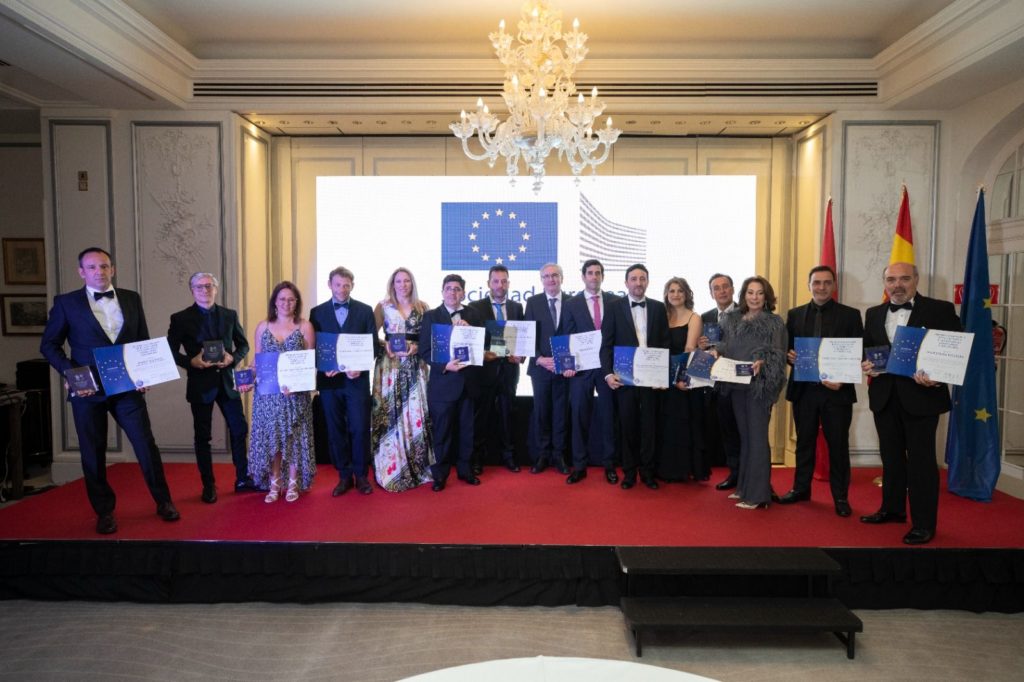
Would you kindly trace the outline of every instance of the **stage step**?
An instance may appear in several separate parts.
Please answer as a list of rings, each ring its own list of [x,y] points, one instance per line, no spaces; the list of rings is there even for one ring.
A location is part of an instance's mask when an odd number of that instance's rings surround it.
[[[642,635],[643,631],[676,630],[711,632],[786,632],[799,633],[832,632],[847,646],[847,657],[853,659],[855,654],[855,633],[863,631],[862,621],[835,598],[758,598],[736,597],[624,597],[620,602],[627,626],[634,636],[636,656],[642,656]]]
[[[617,547],[616,552],[622,572],[627,576],[626,596],[620,602],[627,625],[634,637],[637,657],[642,656],[642,635],[644,631],[673,629],[708,631],[832,632],[847,646],[847,657],[853,659],[855,652],[855,633],[864,629],[860,619],[831,595],[831,578],[841,574],[840,565],[819,548]],[[633,596],[634,579],[640,576],[688,576],[807,577],[806,597],[693,596],[671,597],[653,595]],[[815,578],[825,579],[825,594],[814,595]]]

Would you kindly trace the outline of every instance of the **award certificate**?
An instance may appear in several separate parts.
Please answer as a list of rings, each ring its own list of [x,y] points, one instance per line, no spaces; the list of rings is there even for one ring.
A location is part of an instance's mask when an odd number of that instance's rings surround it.
[[[899,325],[896,330],[887,367],[887,373],[911,377],[919,371],[923,371],[932,381],[957,385],[963,385],[974,337],[973,333],[946,331]]]
[[[669,376],[669,350],[665,348],[643,348],[628,346],[614,346],[613,370],[623,384],[629,386],[660,388],[667,388]]]
[[[862,376],[861,363],[863,344],[863,338],[832,338],[798,337],[793,340],[797,356],[794,366],[794,380],[800,382],[814,382],[827,381],[840,383],[859,384]]]
[[[257,390],[260,395],[283,393],[285,388],[291,393],[316,390],[316,351],[311,349],[276,353],[255,353],[255,367],[257,379]]]
[[[752,378],[752,374],[748,374],[744,371],[740,371],[740,368],[745,365],[749,366],[752,362],[735,360],[727,358],[718,358],[714,363],[711,369],[711,379],[715,382],[720,382],[744,384],[749,384]]]
[[[601,331],[594,331],[550,337],[552,355],[555,360],[555,373],[560,373],[566,369],[572,369],[580,371],[599,369],[601,365],[600,358],[600,351],[602,340]],[[568,367],[561,359],[571,357],[574,363],[574,367]]]
[[[697,349],[691,352],[689,356],[684,374],[684,379],[691,388],[711,387],[714,383],[711,378],[711,369],[715,361],[715,357],[705,351]]]
[[[514,321],[510,320],[500,321],[488,320],[485,324],[492,337],[492,344],[500,337],[504,342],[504,353],[497,349],[490,348],[500,356],[532,357],[536,355],[536,321]]]
[[[178,369],[165,336],[127,344],[96,348],[93,352],[98,372],[106,395],[113,395],[179,379]]]
[[[338,334],[319,332],[316,335],[316,368],[320,371],[372,371],[374,362],[374,352],[375,337],[370,334]]]
[[[454,348],[458,346],[468,347],[469,365],[483,366],[484,347],[486,332],[485,327],[479,327],[460,325],[433,324],[431,331],[431,362],[446,364],[455,358]]]

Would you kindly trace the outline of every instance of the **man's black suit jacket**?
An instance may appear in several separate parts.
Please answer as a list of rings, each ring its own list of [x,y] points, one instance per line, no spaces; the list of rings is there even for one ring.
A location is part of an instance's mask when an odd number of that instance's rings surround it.
[[[949,388],[943,384],[932,387],[922,386],[909,377],[881,374],[871,380],[868,390],[870,410],[875,411],[883,410],[894,390],[899,397],[901,406],[909,414],[917,416],[934,416],[950,410]],[[908,326],[950,331],[961,331],[961,325],[952,303],[923,296],[919,292],[914,299]],[[888,305],[884,303],[867,309],[865,316],[864,347],[891,345],[884,327]]]
[[[481,368],[477,366],[468,366],[456,372],[445,372],[446,363],[431,362],[432,328],[434,324],[451,326],[452,322],[450,315],[443,304],[428,311],[423,315],[418,354],[430,367],[428,383],[428,402],[454,402],[464,394],[471,398],[479,397]],[[461,319],[473,326],[483,327],[483,322],[476,311],[465,305],[460,311]]]
[[[503,364],[515,370],[516,377],[518,381],[519,364],[500,359],[484,363],[481,374],[481,382],[486,386],[494,385],[497,381],[499,370]],[[465,307],[473,309],[485,325],[487,321],[496,319],[492,299],[488,296],[470,303]],[[505,309],[505,319],[512,321],[522,321],[524,317],[524,309],[521,303],[506,298]]]
[[[563,305],[563,321],[562,325],[565,334],[582,333],[596,331],[593,321],[591,308],[588,302],[588,297],[585,291],[581,291],[567,300]],[[604,326],[604,319],[608,316],[611,304],[620,298],[612,293],[601,291],[603,309],[602,326]]]
[[[835,302],[829,316],[823,319],[821,338],[862,338],[864,332],[860,314],[857,309]],[[804,336],[809,316],[813,315],[812,302],[788,311],[786,325],[789,351],[793,349],[795,338]],[[851,384],[844,384],[837,390],[827,392],[828,399],[837,404],[853,404],[857,401],[855,386]],[[794,382],[793,369],[791,365],[786,392],[786,399],[792,402],[799,400],[811,384],[807,382]]]
[[[560,306],[558,325],[554,326],[549,307],[547,294],[542,292],[527,299],[524,317],[525,320],[533,320],[537,322],[536,338],[537,344],[535,357],[530,359],[527,373],[532,377],[554,376],[546,369],[537,365],[537,358],[542,357],[551,357],[552,353],[550,340],[552,336],[562,335],[566,333],[564,329],[566,305],[569,299],[564,292],[559,292]]]
[[[196,303],[183,310],[171,315],[167,336],[168,342],[177,364],[187,371],[186,400],[191,403],[212,403],[222,386],[230,398],[240,398],[233,381],[232,370],[243,361],[250,348],[236,311],[214,304],[212,314],[216,315],[218,322],[217,336],[208,339],[204,334],[205,316]],[[225,351],[233,356],[233,363],[224,369],[214,367],[202,369],[191,366],[191,359],[203,350],[203,340],[223,340]]]
[[[603,376],[613,373],[614,346],[640,346],[631,311],[631,300],[627,297],[622,297],[611,302],[606,308],[606,319],[602,319],[602,336],[601,363]],[[646,301],[647,325],[647,347],[656,348],[669,348],[669,330],[666,310],[663,303],[648,297]]]
[[[112,343],[96,318],[88,301],[89,291],[83,285],[81,289],[55,296],[40,343],[40,352],[60,374],[72,367],[90,366],[100,390],[95,394],[82,400],[105,400],[96,368],[92,349],[146,340],[150,338],[141,299],[137,293],[128,289],[115,288],[116,295],[123,317],[123,325],[116,339]],[[63,348],[66,341],[70,347],[70,359]]]
[[[355,334],[370,334],[376,337],[377,327],[372,308],[366,304],[350,298],[348,315],[343,326],[339,327],[333,304],[333,298],[314,307],[310,312],[310,322],[316,332]],[[370,391],[370,371],[364,371],[353,381],[343,372],[329,378],[322,371],[317,374],[317,390],[325,390],[349,388],[366,393]],[[374,354],[377,358],[383,350],[374,338]]]

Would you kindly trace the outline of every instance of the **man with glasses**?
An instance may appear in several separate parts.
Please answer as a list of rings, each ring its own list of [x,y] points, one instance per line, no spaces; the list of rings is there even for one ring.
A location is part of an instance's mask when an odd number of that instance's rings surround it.
[[[195,304],[171,316],[167,337],[177,364],[187,371],[186,399],[190,404],[193,416],[195,456],[202,483],[201,501],[211,504],[218,500],[212,463],[211,444],[213,405],[218,405],[227,425],[235,474],[235,492],[256,490],[247,472],[247,442],[248,428],[239,393],[233,382],[233,368],[241,363],[249,351],[249,344],[235,311],[216,304],[219,282],[212,273],[198,272],[190,276],[189,285]],[[215,346],[204,354],[204,341],[222,342],[224,351],[219,358],[212,354],[219,350]]]

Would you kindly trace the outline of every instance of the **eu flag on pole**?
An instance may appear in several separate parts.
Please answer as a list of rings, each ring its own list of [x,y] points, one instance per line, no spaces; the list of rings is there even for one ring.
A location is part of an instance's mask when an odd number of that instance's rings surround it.
[[[557,261],[557,225],[558,215],[557,202],[442,202],[441,267],[445,270],[487,270],[494,265],[503,265],[510,270],[537,270],[545,264]]]
[[[976,501],[990,501],[1000,472],[1000,453],[991,306],[986,231],[984,216],[984,190],[979,193],[970,236],[961,307],[961,320],[965,330],[975,334],[964,384],[953,387],[952,396],[953,405],[949,420],[945,460],[948,466],[948,487],[951,492]]]

